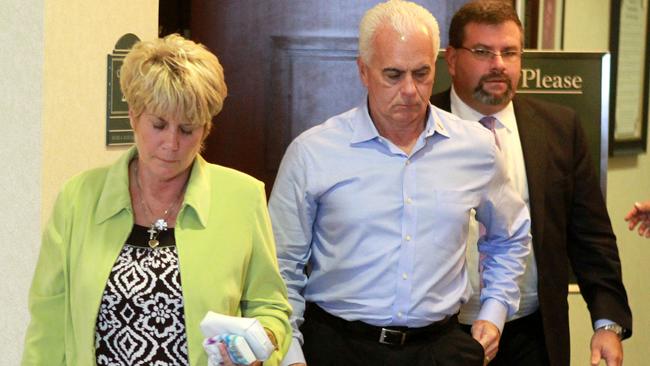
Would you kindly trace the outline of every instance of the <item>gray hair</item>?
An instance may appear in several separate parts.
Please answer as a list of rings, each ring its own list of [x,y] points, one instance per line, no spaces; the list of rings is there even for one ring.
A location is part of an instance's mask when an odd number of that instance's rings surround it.
[[[435,18],[428,10],[421,6],[412,2],[400,0],[391,0],[378,4],[366,12],[361,21],[359,28],[359,56],[364,63],[368,64],[373,56],[374,50],[373,41],[376,35],[376,30],[383,24],[389,25],[396,31],[401,34],[408,34],[418,30],[418,27],[425,26],[431,38],[433,44],[434,60],[437,58],[440,42],[439,26]]]

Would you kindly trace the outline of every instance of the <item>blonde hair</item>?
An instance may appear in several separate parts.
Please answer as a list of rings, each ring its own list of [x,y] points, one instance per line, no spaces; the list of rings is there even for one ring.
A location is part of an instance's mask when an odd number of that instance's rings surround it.
[[[374,53],[374,39],[378,28],[384,24],[390,26],[396,31],[401,34],[407,34],[421,30],[422,25],[426,28],[431,38],[433,44],[434,60],[437,58],[440,42],[439,27],[437,22],[433,15],[426,9],[419,5],[412,2],[399,0],[391,0],[378,4],[366,12],[361,21],[359,28],[359,55],[362,61],[368,65]]]
[[[201,45],[175,34],[163,38],[137,43],[127,55],[120,70],[120,86],[131,111],[138,117],[145,111],[160,116],[173,116],[186,119],[186,123],[196,127],[204,126],[204,138],[208,134],[212,125],[211,121],[222,109],[227,93],[227,87],[224,80],[223,69],[216,56]]]

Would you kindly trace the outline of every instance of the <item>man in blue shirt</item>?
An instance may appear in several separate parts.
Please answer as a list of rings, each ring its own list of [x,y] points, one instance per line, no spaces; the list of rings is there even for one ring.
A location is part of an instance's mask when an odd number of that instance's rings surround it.
[[[524,271],[524,259],[529,252],[529,217],[527,208],[508,181],[492,132],[475,122],[464,121],[429,104],[439,43],[439,29],[433,16],[421,6],[405,1],[391,1],[377,5],[366,13],[360,25],[358,65],[361,79],[368,90],[367,102],[301,134],[291,143],[282,161],[269,203],[277,246],[280,269],[288,287],[293,313],[294,340],[283,364],[331,365],[335,364],[358,365],[392,364],[399,365],[482,365],[496,353],[500,332],[506,317],[517,310],[520,296],[516,281]],[[465,244],[471,212],[487,229],[478,247],[484,261],[481,313],[473,326],[472,337],[460,331],[456,315],[471,293],[465,262]]]

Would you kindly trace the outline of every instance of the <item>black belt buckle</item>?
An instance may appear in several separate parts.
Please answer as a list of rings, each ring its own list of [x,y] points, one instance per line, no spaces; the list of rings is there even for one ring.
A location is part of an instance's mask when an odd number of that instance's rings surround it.
[[[405,332],[383,328],[382,327],[379,339],[379,343],[390,345],[403,345],[406,340],[406,332]]]

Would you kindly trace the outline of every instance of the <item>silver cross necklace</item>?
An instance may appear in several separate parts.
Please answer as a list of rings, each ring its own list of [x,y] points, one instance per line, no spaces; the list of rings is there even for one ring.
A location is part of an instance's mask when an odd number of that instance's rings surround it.
[[[152,249],[157,247],[160,243],[158,239],[159,236],[162,231],[166,231],[168,227],[167,217],[173,209],[180,201],[184,193],[187,182],[186,181],[177,198],[163,213],[159,218],[154,220],[147,231],[149,234],[149,239],[148,244]],[[134,171],[137,189],[140,196],[142,206],[143,206],[150,216],[155,216],[144,198],[144,194],[139,181],[138,170],[138,161],[136,160],[134,164]]]

